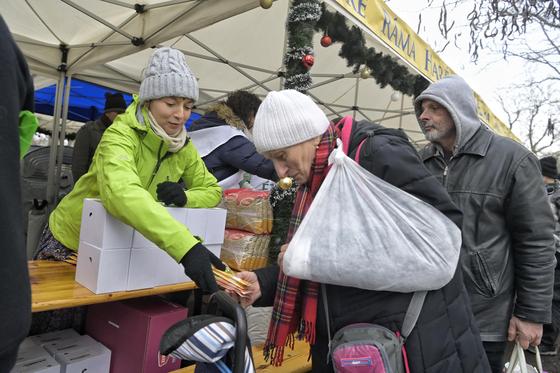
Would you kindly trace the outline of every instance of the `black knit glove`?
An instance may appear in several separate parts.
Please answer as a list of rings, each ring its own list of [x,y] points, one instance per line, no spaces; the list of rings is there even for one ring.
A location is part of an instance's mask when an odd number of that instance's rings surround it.
[[[157,185],[156,191],[158,200],[162,201],[165,205],[169,205],[173,204],[178,207],[182,207],[186,205],[187,199],[186,194],[182,186],[178,183],[169,181],[165,181]]]
[[[225,265],[219,259],[203,245],[198,243],[190,249],[181,260],[181,264],[185,267],[185,274],[189,277],[205,292],[214,293],[219,290],[212,270],[211,265],[222,271],[226,269]]]

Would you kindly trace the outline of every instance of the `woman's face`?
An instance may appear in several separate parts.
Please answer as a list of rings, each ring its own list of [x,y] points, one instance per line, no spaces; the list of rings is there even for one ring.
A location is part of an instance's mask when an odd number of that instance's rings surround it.
[[[172,137],[179,133],[190,116],[193,106],[193,101],[187,98],[173,97],[164,97],[164,98],[153,100],[149,102],[148,107],[154,118],[158,124],[166,133],[168,135]]]
[[[309,179],[310,174],[316,151],[316,147],[319,143],[321,137],[317,137],[308,141],[285,148],[271,151],[266,153],[266,157],[272,160],[276,171],[279,178],[290,177],[296,181],[300,185],[305,184]]]

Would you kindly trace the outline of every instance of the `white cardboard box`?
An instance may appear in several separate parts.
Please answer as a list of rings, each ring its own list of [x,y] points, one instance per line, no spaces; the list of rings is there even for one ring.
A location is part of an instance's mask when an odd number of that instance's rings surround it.
[[[13,373],[18,372],[32,373],[30,372],[41,373],[60,373],[60,365],[48,354],[46,350],[36,343],[36,341],[30,338],[26,338],[20,345],[19,347],[15,365],[11,372]]]
[[[80,348],[88,348],[94,346],[96,346],[100,343],[88,335],[77,335],[77,336],[50,342],[44,344],[43,347],[50,355],[54,357],[57,353],[71,349]]]
[[[63,330],[55,331],[41,334],[37,335],[31,336],[25,339],[20,346],[20,350],[21,349],[28,345],[28,341],[40,346],[42,346],[45,344],[67,339],[76,338],[80,336],[74,329],[65,329]]]
[[[158,248],[136,248],[131,251],[126,290],[132,290],[150,288],[156,286],[156,279],[159,268],[156,256],[156,250],[161,250]]]
[[[100,200],[95,199],[85,198],[83,204],[80,234],[80,240],[101,249],[117,249],[130,248],[132,244],[133,229],[112,216],[105,210]]]
[[[151,283],[155,286],[169,285],[179,283],[191,281],[189,277],[185,275],[183,266],[177,262],[162,249],[151,247],[140,249],[134,249],[131,253],[131,264],[129,270],[129,281],[128,290],[132,290],[144,287]],[[221,249],[222,244],[205,245],[206,247],[219,258]]]
[[[55,359],[50,356],[43,350],[44,354],[40,356],[22,361],[16,363],[14,367],[11,371],[11,373],[61,373],[61,368],[59,363]]]
[[[182,265],[178,263],[170,256],[165,251],[158,248],[153,248],[154,254],[154,262],[152,263],[157,263],[158,269],[156,279],[156,286],[168,285],[182,282],[180,275],[184,275],[184,269]]]
[[[208,214],[211,209],[196,209],[188,208],[186,214],[186,218],[184,224],[194,236],[200,237],[203,241],[206,241],[207,224],[208,220]]]
[[[49,356],[46,350],[39,346],[33,343],[26,346],[20,346],[18,349],[18,353],[16,359],[16,365],[26,361],[36,360],[45,356],[45,355]]]
[[[186,226],[193,235],[201,238],[204,244],[222,244],[224,239],[224,235],[227,211],[225,209],[217,208],[206,209],[200,208],[186,208],[166,207],[170,214],[178,221]],[[132,242],[133,249],[140,248],[144,249],[149,247],[156,248],[157,246],[145,237],[139,231],[134,231]]]
[[[142,249],[150,247],[156,248],[157,247],[153,242],[149,240],[138,231],[134,230],[132,242],[132,247],[136,249],[137,247]],[[165,207],[172,217],[173,217],[183,225],[186,219],[187,209],[185,208],[169,207]]]
[[[84,199],[76,276],[76,281],[97,294],[119,291],[143,289],[189,281],[182,266],[174,261],[167,253],[159,248],[137,231],[119,221],[108,214],[99,200],[93,199]],[[207,248],[219,257],[223,241],[227,211],[221,208],[201,209],[166,207],[169,213],[178,221],[188,227],[192,234],[201,238]]]
[[[184,274],[183,266],[178,263],[163,250],[156,247],[147,247],[149,248],[136,249],[132,250],[131,257],[131,264],[129,270],[128,290],[174,284],[191,280]]]
[[[76,281],[96,294],[120,291],[123,291],[127,289],[128,276],[131,252],[130,247],[122,249],[113,249],[109,250],[100,248],[85,242],[80,242],[78,253],[78,258],[76,272]]]
[[[90,373],[108,373],[110,370],[111,351],[101,344],[99,343],[95,343],[97,344],[84,347],[74,347],[59,351],[55,355],[55,360],[61,364],[61,373],[81,373],[85,372]]]
[[[36,342],[37,341],[31,338],[33,337],[27,337],[21,342],[18,348],[18,354],[31,348],[33,348],[40,345]]]
[[[224,239],[227,211],[226,209],[218,208],[214,208],[212,209],[207,209],[207,215],[206,234],[204,240],[204,244],[212,245],[215,244],[223,244]]]

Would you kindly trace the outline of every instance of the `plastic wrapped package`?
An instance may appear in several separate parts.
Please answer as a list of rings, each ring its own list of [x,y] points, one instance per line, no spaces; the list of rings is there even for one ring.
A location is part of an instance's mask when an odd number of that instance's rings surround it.
[[[227,217],[226,228],[235,229],[251,232],[257,234],[270,234],[272,230],[272,219],[273,221],[272,209],[269,202],[269,192],[249,189],[232,189],[224,191],[224,206],[227,210]]]
[[[408,292],[439,289],[449,282],[455,273],[460,254],[461,242],[461,232],[456,225],[436,208],[375,176],[343,153],[339,139],[338,146],[329,157],[329,162],[332,166],[290,243],[284,257],[283,264],[284,273],[289,276],[317,282],[379,291]]]
[[[249,232],[231,229],[226,229],[225,232],[224,242],[221,253],[221,260],[230,267],[236,270],[254,270],[266,266],[268,262],[268,248],[270,239],[270,235],[259,235]]]

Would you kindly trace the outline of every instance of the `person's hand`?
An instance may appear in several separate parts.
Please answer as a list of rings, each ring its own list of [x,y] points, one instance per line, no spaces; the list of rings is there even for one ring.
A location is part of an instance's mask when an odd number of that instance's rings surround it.
[[[156,191],[158,200],[162,201],[165,205],[169,205],[173,204],[178,207],[182,207],[186,205],[187,199],[186,194],[182,186],[178,183],[169,181],[165,181],[157,185]]]
[[[245,308],[253,304],[257,300],[261,297],[261,293],[260,286],[258,280],[257,275],[253,272],[244,271],[236,274],[236,278],[237,277],[249,283],[249,287],[246,289],[247,293],[243,296],[237,295],[234,291],[230,290],[226,290],[227,293],[239,302],[240,305]]]
[[[540,324],[520,319],[513,315],[509,322],[508,335],[508,341],[518,340],[523,349],[527,349],[529,345],[533,346],[537,346],[541,343],[541,339],[543,332],[543,328],[542,324]]]
[[[198,243],[190,249],[181,260],[181,264],[184,266],[185,274],[193,280],[199,288],[206,292],[213,293],[219,290],[212,270],[211,265],[222,271],[226,269],[225,265],[211,252],[203,245]]]
[[[285,244],[281,246],[279,255],[278,256],[277,261],[280,268],[283,272],[283,261],[285,253],[288,247],[288,244]]]

